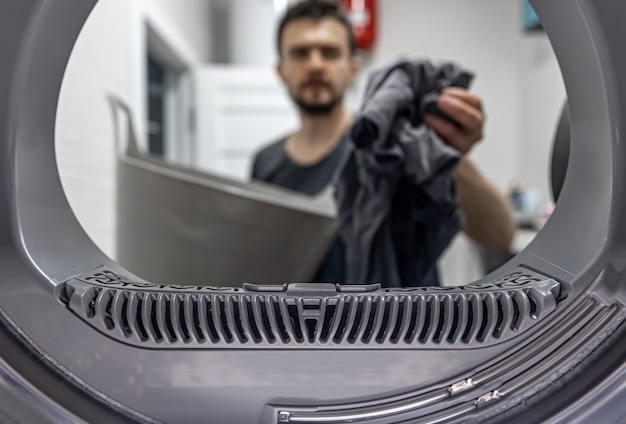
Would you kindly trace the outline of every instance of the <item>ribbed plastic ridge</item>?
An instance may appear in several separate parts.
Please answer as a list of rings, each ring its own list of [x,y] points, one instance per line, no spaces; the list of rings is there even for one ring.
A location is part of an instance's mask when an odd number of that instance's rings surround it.
[[[406,348],[412,346],[424,348],[455,348],[470,344],[491,345],[510,339],[531,327],[556,309],[560,293],[560,283],[527,270],[512,273],[490,285],[449,288],[392,289],[372,291],[365,286],[344,286],[307,284],[276,286],[269,288],[248,285],[246,289],[160,285],[133,282],[106,269],[101,269],[66,282],[63,299],[74,313],[102,332],[129,344],[158,348],[195,347],[200,348],[241,347]]]

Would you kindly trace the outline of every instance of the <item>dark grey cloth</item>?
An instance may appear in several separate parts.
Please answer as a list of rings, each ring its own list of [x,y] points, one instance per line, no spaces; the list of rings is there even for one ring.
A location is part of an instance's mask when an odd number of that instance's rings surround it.
[[[344,159],[349,141],[346,133],[332,152],[319,162],[310,166],[302,166],[292,161],[287,155],[285,149],[286,138],[282,138],[266,147],[255,155],[252,168],[252,178],[311,195],[317,194],[331,183]],[[312,282],[343,282],[345,278],[345,248],[342,239],[337,235],[313,277]]]
[[[369,79],[361,112],[351,131],[352,145],[348,153],[338,181],[336,192],[340,223],[340,233],[346,245],[347,268],[346,283],[353,284],[381,283],[385,287],[438,285],[436,261],[462,226],[462,217],[458,205],[453,171],[460,158],[458,151],[448,145],[430,128],[423,123],[424,111],[431,108],[442,88],[452,85],[467,86],[472,75],[452,63],[436,64],[426,59],[404,57],[372,75]]]

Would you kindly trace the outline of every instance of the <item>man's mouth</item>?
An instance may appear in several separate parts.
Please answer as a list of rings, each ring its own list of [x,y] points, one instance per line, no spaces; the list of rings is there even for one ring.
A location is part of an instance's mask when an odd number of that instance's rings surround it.
[[[304,87],[307,88],[309,88],[317,90],[324,88],[328,88],[329,86],[326,82],[322,81],[311,81],[306,83],[305,83]]]

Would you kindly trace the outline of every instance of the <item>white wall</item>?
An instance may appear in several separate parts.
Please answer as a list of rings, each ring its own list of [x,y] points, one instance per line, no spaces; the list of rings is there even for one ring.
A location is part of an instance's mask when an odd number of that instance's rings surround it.
[[[566,97],[563,81],[556,58],[547,38],[543,35],[538,34],[526,38],[522,49],[524,69],[521,124],[519,148],[520,177],[524,186],[536,189],[545,201],[552,201],[552,195],[550,179],[550,165],[553,140],[556,131],[557,125]]]
[[[272,0],[229,0],[230,11],[229,16],[229,35],[230,63],[244,65],[273,65],[276,61],[274,37],[275,25],[277,18],[277,10]]]
[[[194,62],[208,62],[211,58],[212,37],[210,23],[210,2],[206,0],[142,0],[145,18],[157,26],[166,37],[177,44],[177,49],[189,51],[188,55],[190,60]]]
[[[75,47],[65,75],[58,106],[55,147],[61,180],[71,206],[84,229],[106,254],[112,256],[114,252],[115,204],[115,186],[114,171],[115,159],[113,147],[113,128],[111,111],[106,99],[107,93],[127,98],[130,92],[130,52],[127,41],[130,35],[131,4],[125,0],[104,0],[97,4],[82,31]]]
[[[79,221],[90,237],[110,256],[115,257],[115,150],[113,134],[112,114],[106,96],[113,94],[126,100],[136,113],[134,121],[138,126],[138,134],[144,134],[145,98],[146,25],[150,25],[177,55],[181,64],[192,67],[210,58],[211,41],[208,15],[209,5],[205,0],[101,0],[97,4],[79,36],[66,71],[58,106],[56,134],[56,150],[61,180],[71,206]]]

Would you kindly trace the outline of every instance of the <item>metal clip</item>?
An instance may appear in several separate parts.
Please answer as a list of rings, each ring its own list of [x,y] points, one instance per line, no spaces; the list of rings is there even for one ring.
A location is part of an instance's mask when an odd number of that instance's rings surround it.
[[[488,404],[497,400],[501,399],[502,397],[501,393],[496,390],[493,391],[480,397],[475,401],[475,405],[479,408],[483,407]]]
[[[462,392],[469,390],[475,387],[475,385],[472,379],[467,379],[460,382],[454,384],[448,388],[448,393],[449,391],[450,395],[455,395]]]

